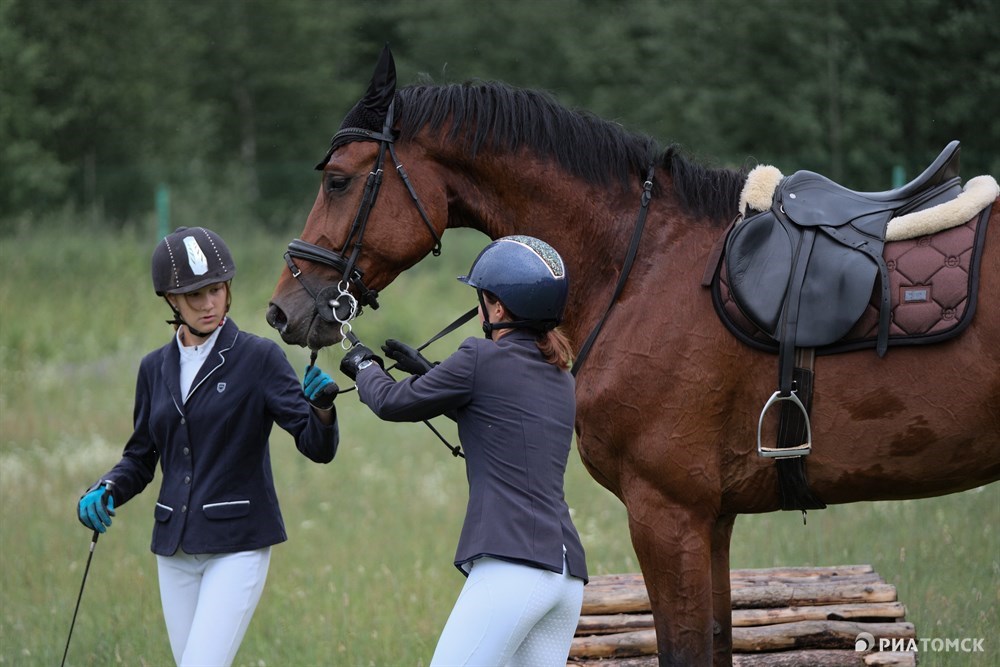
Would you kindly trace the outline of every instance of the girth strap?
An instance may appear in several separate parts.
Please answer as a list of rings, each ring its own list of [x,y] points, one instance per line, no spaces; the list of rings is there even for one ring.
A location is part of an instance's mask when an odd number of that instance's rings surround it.
[[[805,412],[786,402],[780,407],[776,444],[778,448],[796,447],[806,439],[809,428],[805,422],[811,412],[814,378],[814,367],[815,353],[814,349],[799,348],[795,352],[795,367],[792,372],[792,385],[797,396],[805,408]],[[806,475],[805,464],[807,456],[776,458],[776,463],[780,504],[782,510],[801,510],[805,520],[805,511],[809,509],[823,509],[827,506],[811,489]]]

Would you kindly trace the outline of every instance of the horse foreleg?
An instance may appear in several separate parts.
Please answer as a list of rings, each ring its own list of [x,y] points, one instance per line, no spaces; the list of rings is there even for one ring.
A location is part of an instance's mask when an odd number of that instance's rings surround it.
[[[657,638],[658,659],[661,667],[692,667],[711,664],[713,657],[713,599],[711,545],[715,517],[707,516],[699,509],[668,504],[658,493],[647,488],[645,493],[630,493],[628,508],[631,537],[645,581],[651,604]]]
[[[732,622],[730,576],[730,543],[736,515],[722,515],[715,521],[712,532],[712,549],[711,553],[713,600],[712,606],[714,621],[713,664],[717,667],[730,667],[732,663]]]

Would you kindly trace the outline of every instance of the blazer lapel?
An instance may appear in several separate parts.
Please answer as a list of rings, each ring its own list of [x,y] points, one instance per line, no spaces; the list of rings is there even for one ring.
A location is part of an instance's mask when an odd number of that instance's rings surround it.
[[[206,359],[193,380],[189,395],[193,394],[209,377],[223,366],[226,360],[225,356],[235,345],[239,330],[235,323],[228,316],[217,338],[211,354]]]
[[[161,365],[161,373],[167,386],[169,392],[178,411],[183,414],[184,399],[181,394],[180,381],[180,354],[175,337],[166,348]]]

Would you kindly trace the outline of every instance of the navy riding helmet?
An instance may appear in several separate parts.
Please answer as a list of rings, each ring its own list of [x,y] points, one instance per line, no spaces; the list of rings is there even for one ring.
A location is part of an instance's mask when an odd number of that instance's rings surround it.
[[[515,321],[499,324],[484,322],[483,327],[487,338],[495,328],[528,328],[546,332],[561,323],[568,293],[568,279],[563,261],[555,249],[544,241],[530,236],[517,235],[500,238],[489,245],[476,257],[468,275],[459,277],[459,281],[476,288],[481,302],[483,290],[495,295],[511,313]]]

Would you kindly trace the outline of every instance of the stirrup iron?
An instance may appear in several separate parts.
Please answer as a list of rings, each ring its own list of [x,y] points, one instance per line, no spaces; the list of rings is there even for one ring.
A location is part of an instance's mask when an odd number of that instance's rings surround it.
[[[789,458],[809,455],[811,451],[811,426],[809,416],[804,406],[793,390],[788,396],[781,396],[781,391],[775,391],[765,404],[759,417],[757,433],[757,451],[760,456],[771,458]],[[806,441],[798,446],[781,448],[775,447],[764,447],[761,440],[762,426],[765,414],[772,407],[782,401],[789,401],[800,410],[805,421],[806,431]]]

